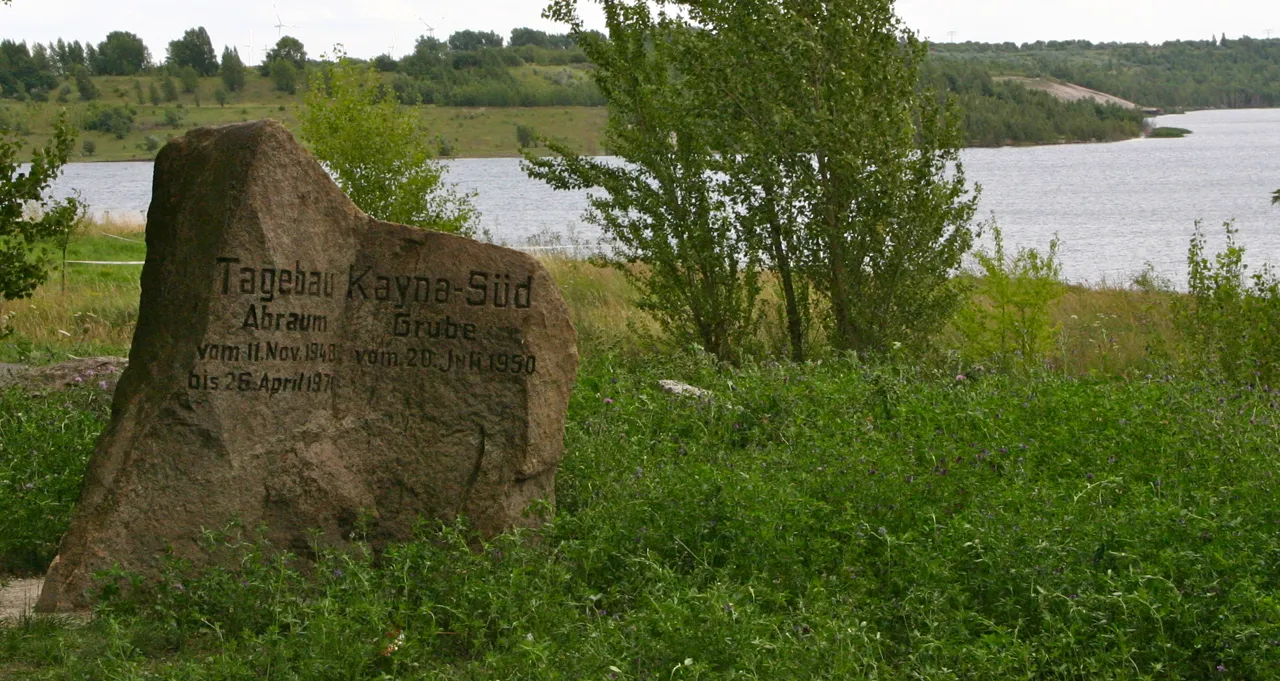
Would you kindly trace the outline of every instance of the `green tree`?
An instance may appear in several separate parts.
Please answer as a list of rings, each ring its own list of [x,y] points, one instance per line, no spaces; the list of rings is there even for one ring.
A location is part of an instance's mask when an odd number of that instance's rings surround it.
[[[533,46],[547,48],[551,47],[549,37],[546,32],[525,27],[513,29],[509,40],[508,45],[513,48],[525,46]]]
[[[162,81],[163,97],[165,102],[176,102],[179,98],[178,89],[175,82],[171,76],[166,75]]]
[[[270,65],[270,75],[276,90],[290,94],[296,93],[298,82],[298,71],[292,62],[286,59],[276,59]]]
[[[153,81],[149,83],[148,92],[148,96],[150,103],[154,106],[158,106],[162,101],[161,93],[155,82]]]
[[[17,158],[23,147],[7,129],[0,129],[0,294],[7,300],[29,297],[34,290],[48,279],[51,251],[49,247],[60,235],[72,229],[83,211],[81,204],[73,198],[57,201],[47,198],[48,187],[60,173],[74,147],[75,133],[65,114],[57,119],[52,137],[44,147],[33,150],[29,167],[24,168]]]
[[[182,85],[182,91],[185,93],[194,93],[199,86],[199,75],[194,67],[187,65],[179,69],[179,78]]]
[[[602,1],[609,32],[608,39],[586,32],[571,0],[562,0],[548,8],[548,17],[571,25],[571,34],[596,66],[592,76],[609,103],[604,145],[627,163],[609,163],[583,156],[554,140],[545,144],[556,156],[539,158],[525,152],[525,171],[559,190],[603,189],[603,193],[591,195],[587,218],[601,227],[613,245],[613,264],[638,287],[641,306],[651,313],[671,338],[681,344],[696,344],[724,361],[737,361],[753,335],[759,289],[757,269],[723,179],[721,154],[711,145],[712,127],[720,123],[693,106],[695,85],[681,75],[687,70],[673,37],[686,30],[682,23],[660,14],[655,17],[643,0],[631,3],[614,0]]]
[[[519,146],[523,148],[533,148],[538,146],[537,135],[535,129],[531,126],[523,124],[516,124],[516,135]]]
[[[753,173],[762,181],[778,181],[777,194],[793,213],[803,273],[828,300],[831,338],[836,349],[863,352],[886,351],[895,343],[922,343],[954,314],[963,297],[953,276],[972,244],[976,198],[970,194],[957,151],[963,141],[960,116],[951,102],[919,84],[927,48],[898,20],[891,0],[704,0],[689,7],[692,21],[707,30],[689,34],[706,59],[684,61],[725,105],[721,129],[742,130],[752,169],[729,168],[730,174]],[[750,61],[743,54],[716,73],[717,60],[730,59],[734,51],[755,45]],[[729,163],[742,158],[729,153]]]
[[[131,32],[115,31],[108,34],[105,40],[98,45],[96,56],[91,66],[98,75],[118,75],[125,76],[137,74],[149,66],[151,62],[151,55],[141,38]]]
[[[169,42],[166,64],[175,69],[191,66],[201,76],[211,76],[216,75],[218,68],[217,54],[214,49],[210,38],[204,26],[186,30],[182,39]]]
[[[246,68],[236,49],[231,47],[226,47],[222,53],[221,76],[223,82],[229,92],[237,92],[243,89],[246,79]]]
[[[133,86],[138,105],[141,106],[146,104],[146,98],[139,80],[135,79],[133,82]]]
[[[266,55],[262,63],[261,72],[264,76],[270,75],[270,67],[277,60],[285,60],[290,62],[298,72],[303,72],[306,66],[307,54],[302,42],[290,36],[283,36]]]
[[[74,76],[77,90],[82,101],[90,101],[98,98],[100,93],[93,81],[88,69],[84,67],[80,67],[75,72]]]
[[[227,90],[223,88],[217,88],[214,94],[215,100],[219,105],[221,107],[225,107],[229,100],[229,96]]]
[[[455,233],[470,234],[477,214],[467,196],[460,195],[453,186],[443,182],[443,167],[432,159],[432,142],[413,110],[402,110],[382,85],[376,70],[338,54],[336,64],[328,64],[315,74],[300,115],[301,134],[315,154],[334,175],[340,187],[367,214],[381,220]]]
[[[489,31],[483,32],[471,30],[464,30],[452,34],[448,40],[449,49],[456,51],[476,51],[487,48],[503,48],[503,38],[496,33]]]

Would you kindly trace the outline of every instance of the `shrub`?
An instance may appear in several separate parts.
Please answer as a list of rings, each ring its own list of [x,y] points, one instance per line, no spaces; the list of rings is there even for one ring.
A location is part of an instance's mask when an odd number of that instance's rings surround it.
[[[468,198],[442,179],[444,168],[432,160],[431,141],[415,112],[401,109],[372,66],[356,63],[339,54],[337,63],[317,71],[299,117],[302,135],[317,156],[334,175],[338,184],[362,210],[377,219],[469,235],[476,213]]]
[[[122,139],[132,131],[135,118],[134,110],[125,106],[113,106],[109,107],[93,105],[88,112],[88,117],[83,126],[85,130],[114,135],[116,139]]]
[[[174,128],[179,128],[185,118],[185,112],[179,110],[174,108],[166,108],[164,111],[165,124]]]
[[[86,156],[93,156],[96,152],[96,143],[90,139],[85,139],[82,144],[82,154]]]
[[[284,59],[277,59],[270,64],[270,76],[274,86],[277,91],[293,94],[297,92],[298,78],[298,70],[291,61]]]
[[[538,146],[537,136],[535,131],[532,126],[521,124],[516,124],[516,135],[519,146],[523,148],[533,148]]]
[[[1020,248],[1012,257],[1006,253],[1001,228],[993,226],[994,244],[991,252],[979,251],[974,254],[977,264],[973,294],[954,322],[963,337],[962,355],[970,362],[992,362],[1004,369],[1030,370],[1041,365],[1046,357],[1056,332],[1049,313],[1051,304],[1066,292],[1057,255],[1059,241],[1055,237],[1044,254],[1033,248]]]
[[[1206,238],[1198,222],[1188,252],[1188,282],[1189,296],[1175,304],[1175,321],[1181,337],[1200,367],[1216,366],[1228,379],[1274,387],[1280,375],[1280,280],[1269,263],[1250,275],[1244,262],[1245,248],[1235,240],[1239,230],[1231,223],[1225,223],[1226,247],[1210,259],[1206,252]]]

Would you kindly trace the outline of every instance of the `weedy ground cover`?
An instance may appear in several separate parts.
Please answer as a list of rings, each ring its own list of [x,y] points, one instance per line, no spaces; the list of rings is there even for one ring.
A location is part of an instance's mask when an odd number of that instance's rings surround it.
[[[19,389],[0,390],[0,574],[41,575],[56,553],[58,542],[68,526],[72,509],[77,499],[86,464],[97,436],[106,423],[108,400],[101,391],[88,387],[31,398]]]
[[[1072,679],[1118,678],[1261,679],[1280,676],[1280,510],[1276,504],[1277,394],[1195,379],[936,374],[897,366],[870,367],[851,361],[725,369],[700,358],[626,360],[605,354],[586,361],[572,401],[555,521],[544,529],[469,547],[462,527],[422,526],[418,540],[390,549],[379,561],[360,551],[324,555],[313,570],[278,556],[241,529],[207,537],[210,549],[239,555],[235,570],[202,572],[177,564],[133,599],[110,593],[90,625],[34,621],[0,631],[0,667],[36,679],[346,679],[1001,678]],[[716,392],[709,402],[665,395],[654,385],[659,378],[679,378]]]

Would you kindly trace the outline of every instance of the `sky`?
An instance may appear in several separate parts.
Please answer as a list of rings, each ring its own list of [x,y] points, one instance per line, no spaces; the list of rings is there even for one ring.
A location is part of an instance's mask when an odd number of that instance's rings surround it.
[[[493,30],[508,37],[512,28],[525,26],[560,33],[566,27],[539,18],[547,0],[452,0],[442,1],[378,0],[344,1],[336,0],[195,0],[14,0],[11,6],[0,5],[0,38],[44,42],[58,39],[99,42],[113,29],[140,34],[156,61],[162,61],[169,41],[179,38],[188,27],[205,26],[220,54],[223,45],[233,45],[254,64],[281,33],[299,38],[313,57],[330,52],[340,42],[348,54],[362,58],[388,52],[399,58],[411,50],[416,37],[430,33],[441,39],[461,29]],[[1267,31],[1280,38],[1280,1],[1266,0],[898,0],[898,12],[907,26],[935,42],[970,41],[990,42],[1085,39],[1093,41],[1158,42],[1179,39],[1207,39],[1217,35],[1267,37]],[[588,28],[604,27],[598,7],[589,0],[578,0]]]

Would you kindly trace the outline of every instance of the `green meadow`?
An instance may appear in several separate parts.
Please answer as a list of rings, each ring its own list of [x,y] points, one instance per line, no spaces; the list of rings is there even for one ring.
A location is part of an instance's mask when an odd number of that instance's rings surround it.
[[[1042,366],[1026,371],[963,363],[965,336],[953,328],[930,355],[862,361],[818,348],[818,359],[799,365],[762,358],[734,368],[662,342],[619,273],[581,261],[547,260],[574,314],[584,358],[570,410],[554,520],[538,531],[515,533],[476,547],[464,524],[422,523],[416,539],[376,556],[359,541],[350,550],[297,557],[275,552],[246,527],[211,528],[206,546],[235,556],[232,570],[201,571],[177,562],[129,598],[108,587],[91,618],[28,618],[0,627],[0,679],[1266,679],[1280,676],[1280,508],[1276,507],[1277,391],[1222,380],[1214,371],[1152,348],[1177,346],[1168,311],[1175,294],[1124,288],[1067,290],[1051,310],[1055,350]],[[109,405],[89,380],[85,387],[35,396],[14,389],[0,394],[0,562],[9,575],[38,574],[55,552]],[[31,300],[0,304],[0,361],[46,363],[72,356],[127,352],[136,313],[139,268],[70,265],[65,291],[58,272]],[[140,260],[146,255],[138,225],[88,225],[70,250],[72,259]],[[677,398],[658,389],[659,379],[678,379],[713,392],[709,400]]]

